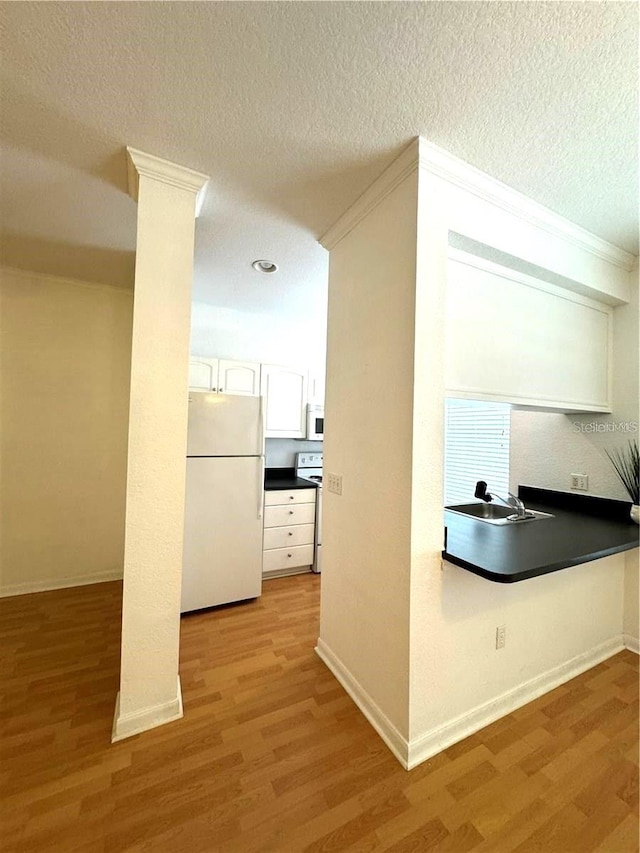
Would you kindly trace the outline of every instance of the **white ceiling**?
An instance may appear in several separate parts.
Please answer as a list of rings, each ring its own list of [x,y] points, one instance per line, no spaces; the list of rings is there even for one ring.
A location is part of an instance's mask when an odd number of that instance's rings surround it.
[[[417,133],[609,241],[637,255],[638,5],[633,2],[357,2],[0,3],[3,58],[1,204],[5,264],[124,285],[132,281],[136,207],[126,193],[126,144],[211,175],[210,189],[197,228],[195,298],[225,308],[263,314],[283,309],[316,311],[326,297],[327,255],[316,241]],[[249,264],[258,257],[278,262],[281,272],[269,277],[254,272]]]

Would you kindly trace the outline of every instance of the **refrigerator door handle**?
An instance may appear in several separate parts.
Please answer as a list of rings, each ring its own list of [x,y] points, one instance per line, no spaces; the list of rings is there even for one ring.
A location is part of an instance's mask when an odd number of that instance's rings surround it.
[[[265,423],[264,400],[264,396],[260,394],[259,399],[259,412],[260,434],[260,447],[263,454],[265,453]]]
[[[264,500],[264,486],[265,464],[265,456],[260,456],[258,459],[257,472],[258,470],[258,495],[257,518],[261,520],[263,516]]]

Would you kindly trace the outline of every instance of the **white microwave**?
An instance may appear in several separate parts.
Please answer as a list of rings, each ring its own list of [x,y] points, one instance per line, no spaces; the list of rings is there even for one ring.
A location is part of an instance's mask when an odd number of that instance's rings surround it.
[[[307,405],[307,420],[306,439],[311,440],[322,440],[324,429],[324,407],[316,405]]]

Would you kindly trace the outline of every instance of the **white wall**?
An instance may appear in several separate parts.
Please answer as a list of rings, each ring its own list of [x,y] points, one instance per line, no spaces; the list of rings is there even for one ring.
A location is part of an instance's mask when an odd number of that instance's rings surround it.
[[[343,475],[343,494],[337,497],[325,490],[324,563],[319,651],[397,755],[410,767],[622,648],[627,557],[622,554],[509,586],[492,583],[442,561],[442,445],[447,228],[452,226],[492,245],[503,246],[505,229],[519,239],[514,245],[527,247],[526,261],[542,265],[549,245],[548,231],[525,215],[521,221],[504,207],[497,214],[459,186],[452,190],[420,163],[417,181],[408,154],[398,159],[329,232],[324,242],[331,247],[326,411],[332,425],[325,438],[325,469]],[[563,256],[560,227],[553,238],[554,269],[583,282],[592,296],[597,282],[606,294],[627,292],[618,267],[588,245],[571,240]],[[507,647],[495,650],[496,626],[506,625]],[[352,428],[373,405],[376,413],[363,431]]]
[[[640,606],[639,569],[638,550],[626,552],[624,591],[624,606],[623,627],[626,646],[640,654]]]
[[[122,576],[132,309],[132,293],[123,289],[4,269],[0,275],[0,455],[2,506],[0,513],[0,594],[12,594],[108,580]]]
[[[415,173],[395,189],[330,252],[330,277],[326,415],[331,425],[324,438],[324,470],[343,475],[342,495],[323,492],[323,564],[320,636],[318,647],[325,658],[338,665],[367,695],[402,738],[409,735],[409,625],[412,433],[417,204],[417,183]]]
[[[614,308],[613,386],[611,415],[566,415],[512,410],[511,418],[510,471],[510,487],[513,492],[521,484],[570,492],[570,473],[589,474],[589,491],[576,494],[589,494],[629,501],[629,497],[618,479],[604,450],[625,445],[629,438],[639,438],[638,359],[639,323],[637,269],[631,273],[630,303]],[[625,559],[623,632],[626,644],[638,652],[639,644],[638,573],[638,551],[627,552]]]
[[[637,550],[631,555],[622,554],[509,586],[489,582],[452,565],[416,575],[412,595],[412,670],[410,764],[421,760],[616,651],[621,646],[624,632],[637,637]],[[637,415],[637,292],[631,305],[616,309],[616,325],[614,410],[613,416],[568,416],[545,413],[513,412],[511,430],[512,486],[522,483],[566,490],[569,473],[590,473],[592,492],[622,497],[603,457],[586,435],[575,433],[572,421],[619,420]],[[506,648],[495,650],[495,631],[499,625],[506,625]],[[632,596],[635,603],[635,617],[629,602]]]
[[[413,747],[417,758],[432,754],[465,734],[465,726],[472,730],[500,716],[532,698],[528,690],[540,693],[551,688],[556,671],[571,671],[572,663],[585,654],[588,666],[616,651],[621,640],[625,555],[621,554],[540,577],[508,585],[493,583],[446,562],[438,577],[433,577],[429,593],[416,602],[424,625],[420,652],[422,684],[412,708]],[[506,625],[506,646],[500,650],[495,649],[495,631],[499,625]],[[532,681],[541,684],[537,692]]]
[[[266,467],[273,467],[277,468],[288,467],[295,467],[296,454],[299,452],[310,452],[317,453],[323,451],[323,443],[320,441],[307,441],[292,439],[267,438],[265,442],[265,461]]]
[[[308,306],[288,306],[285,293],[279,304],[271,311],[238,310],[194,301],[192,307],[190,351],[192,355],[307,367],[320,375],[324,374],[326,354],[327,298],[327,282],[323,281],[321,288],[316,281],[310,293]],[[267,280],[263,287],[274,286]]]
[[[637,637],[637,551],[632,556],[623,554],[511,585],[494,584],[446,562],[442,570],[436,561],[423,556],[424,571],[412,571],[411,618],[411,704],[408,761],[411,766],[612,653],[621,647],[624,632]],[[587,462],[598,492],[616,494],[616,484],[605,464],[601,462],[587,436],[573,432],[573,420],[592,421],[596,416],[570,417],[545,413],[512,412],[512,482],[566,489],[562,478],[570,472],[582,473]],[[619,404],[613,417],[617,420],[637,412],[637,395],[629,401],[632,386],[637,389],[637,334],[637,297],[631,305],[616,309],[615,387]],[[499,625],[506,625],[506,648],[495,650],[495,631]],[[414,433],[414,455],[423,440],[433,443],[439,439],[423,432]],[[426,483],[421,495],[414,488],[414,500],[426,501],[429,493]],[[421,383],[428,401],[433,398],[433,383]],[[422,227],[419,232],[421,244],[433,237]],[[564,442],[555,443],[560,428],[569,434]],[[635,594],[636,610],[635,616],[627,602]],[[417,329],[422,316],[417,310]]]

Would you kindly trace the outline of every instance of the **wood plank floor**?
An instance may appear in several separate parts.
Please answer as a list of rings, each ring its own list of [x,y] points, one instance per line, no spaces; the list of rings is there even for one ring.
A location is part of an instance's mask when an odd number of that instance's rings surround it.
[[[148,851],[163,853],[282,853],[343,851],[468,851],[621,852],[638,850],[638,656],[624,652],[449,749],[409,773],[403,770],[313,651],[318,632],[319,577],[312,574],[268,581],[260,601],[183,618],[181,675],[186,718],[111,746],[110,739],[115,697],[118,688],[120,584],[112,583],[0,600],[0,640],[2,651],[1,849],[14,853]]]

